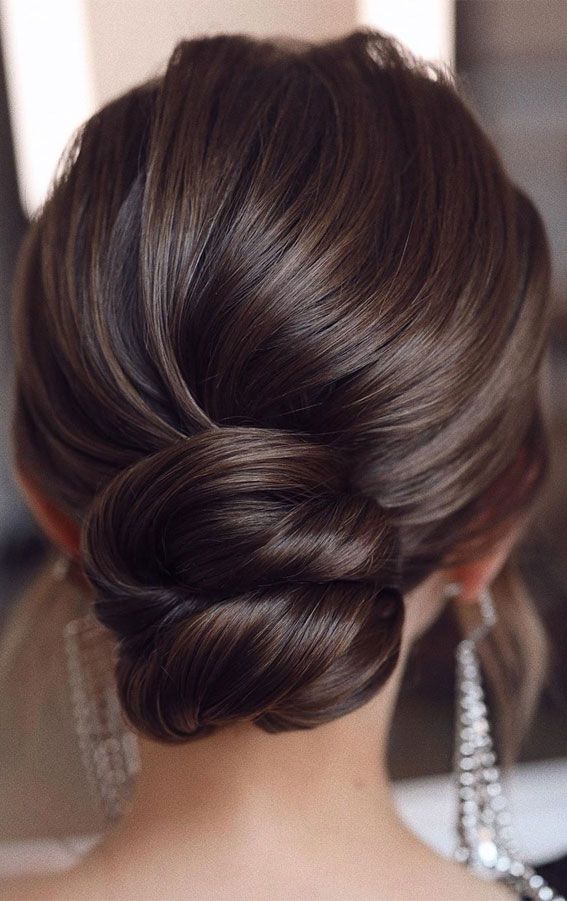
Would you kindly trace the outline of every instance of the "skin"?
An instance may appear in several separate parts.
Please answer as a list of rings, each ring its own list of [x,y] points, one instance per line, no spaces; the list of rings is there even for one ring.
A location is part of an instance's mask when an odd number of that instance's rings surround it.
[[[500,570],[517,538],[515,529],[487,556],[465,566],[436,572],[406,597],[406,620],[401,658],[393,676],[372,701],[350,714],[315,729],[270,735],[247,723],[224,729],[207,739],[171,746],[140,738],[142,766],[134,797],[122,819],[98,847],[69,872],[0,882],[1,901],[45,899],[185,899],[272,901],[291,898],[360,901],[430,901],[448,898],[465,901],[496,901],[513,897],[505,887],[482,881],[460,866],[439,856],[410,832],[399,816],[393,800],[386,762],[388,736],[399,687],[411,645],[435,620],[444,606],[443,587],[450,582],[461,583],[461,595],[451,602],[469,607]],[[19,472],[17,476],[34,516],[51,541],[74,560],[68,576],[90,595],[91,589],[81,573],[77,528]]]

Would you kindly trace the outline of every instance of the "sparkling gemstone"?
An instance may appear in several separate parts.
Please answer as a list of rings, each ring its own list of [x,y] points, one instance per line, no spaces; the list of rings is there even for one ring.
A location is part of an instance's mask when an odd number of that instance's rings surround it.
[[[525,872],[525,868],[524,864],[520,861],[512,861],[510,868],[510,874],[516,877],[521,877]]]
[[[552,901],[554,894],[553,890],[548,886],[544,886],[539,890],[538,894],[538,898],[541,901]]]
[[[489,783],[486,787],[486,792],[491,796],[495,796],[501,794],[502,789],[498,781],[493,783]]]
[[[491,868],[495,866],[498,857],[498,853],[496,845],[492,840],[485,840],[479,842],[477,851],[479,859],[484,866]]]
[[[473,754],[475,750],[475,745],[471,742],[463,742],[460,746],[460,752],[462,755],[469,756]]]
[[[489,727],[488,721],[483,717],[473,722],[472,727],[474,732],[478,734],[482,734],[487,732]]]

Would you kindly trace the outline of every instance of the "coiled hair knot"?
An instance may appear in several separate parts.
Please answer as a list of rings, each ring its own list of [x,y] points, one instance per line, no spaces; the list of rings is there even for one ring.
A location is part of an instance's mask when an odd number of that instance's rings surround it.
[[[119,637],[118,681],[125,710],[134,723],[160,738],[181,739],[235,719],[250,718],[267,728],[312,726],[352,709],[385,678],[397,659],[404,607],[397,585],[398,546],[395,533],[375,500],[349,491],[348,468],[339,454],[330,447],[314,444],[296,433],[254,428],[224,428],[211,430],[176,442],[119,473],[94,501],[83,531],[84,570],[97,590],[96,615]]]

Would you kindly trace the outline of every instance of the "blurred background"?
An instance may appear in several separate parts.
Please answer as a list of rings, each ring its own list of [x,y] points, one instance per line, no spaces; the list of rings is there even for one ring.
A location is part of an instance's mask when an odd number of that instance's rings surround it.
[[[522,761],[563,761],[567,754],[567,0],[309,0],[287,0],[286,4],[265,0],[78,0],[0,0],[0,385],[3,415],[0,419],[0,628],[9,610],[44,559],[48,548],[21,499],[10,470],[9,435],[12,367],[9,328],[10,287],[16,251],[28,218],[41,202],[64,145],[77,125],[114,95],[162,69],[177,39],[206,32],[233,31],[322,39],[343,33],[359,25],[372,25],[396,35],[419,55],[455,66],[467,98],[498,147],[512,176],[534,200],[545,220],[552,249],[554,271],[553,292],[554,323],[550,348],[550,418],[553,459],[552,476],[521,554],[522,567],[552,638],[552,671],[533,726],[522,749]],[[444,617],[415,649],[401,696],[392,739],[391,768],[396,780],[449,772],[452,756],[453,650],[457,638],[453,624]],[[565,843],[567,847],[567,821],[563,818]]]

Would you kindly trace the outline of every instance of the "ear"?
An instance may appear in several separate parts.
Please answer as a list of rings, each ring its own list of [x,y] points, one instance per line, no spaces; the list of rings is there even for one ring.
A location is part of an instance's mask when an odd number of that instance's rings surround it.
[[[41,492],[31,478],[17,465],[14,470],[15,478],[25,497],[28,506],[43,532],[54,545],[65,554],[75,559],[79,556],[80,540],[80,530],[76,523],[72,520]]]
[[[518,522],[494,547],[491,552],[465,564],[445,570],[447,581],[457,583],[460,587],[458,602],[469,603],[476,602],[482,591],[487,588],[496,577],[504,565],[522,530],[523,522]]]

